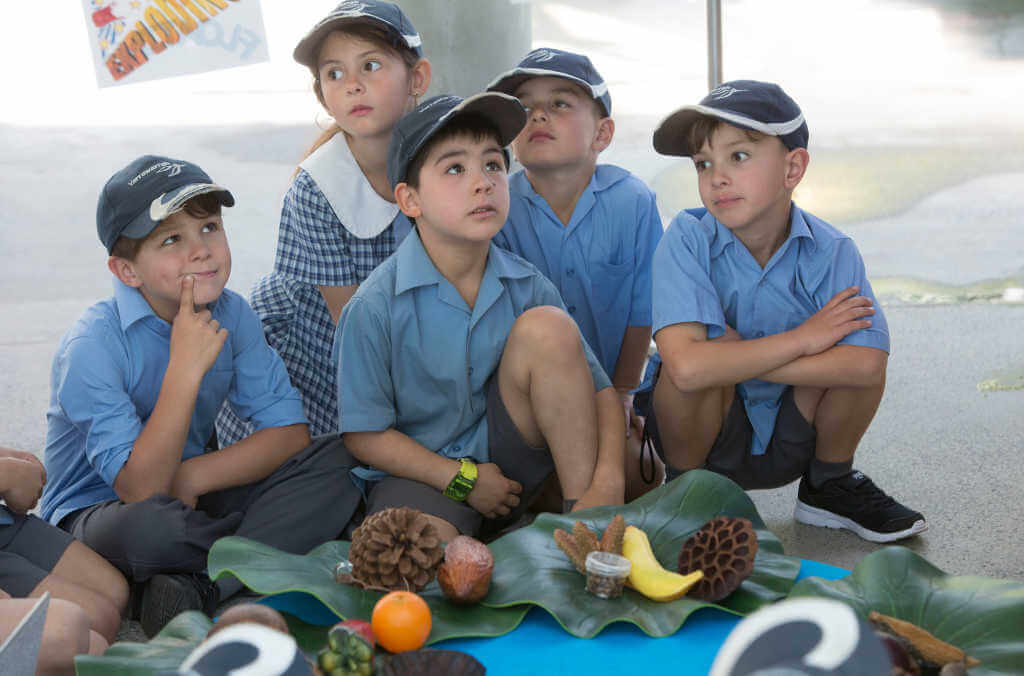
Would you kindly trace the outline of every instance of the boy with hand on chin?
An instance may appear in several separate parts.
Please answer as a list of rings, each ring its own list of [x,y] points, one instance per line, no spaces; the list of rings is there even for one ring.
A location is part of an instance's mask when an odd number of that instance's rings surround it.
[[[640,179],[620,167],[597,163],[599,154],[610,145],[615,130],[608,87],[587,56],[555,49],[543,48],[530,51],[516,67],[495,79],[487,89],[515,95],[528,110],[528,123],[511,144],[515,157],[525,168],[510,178],[511,205],[507,222],[494,241],[528,260],[556,285],[568,310],[616,388],[626,415],[626,434],[639,440],[642,426],[633,408],[633,391],[640,383],[651,340],[651,260],[663,231],[654,194]],[[661,462],[653,460],[652,478],[641,482],[640,445],[632,444],[626,454],[627,499],[633,499],[661,482]]]
[[[232,267],[220,207],[234,205],[234,197],[193,163],[146,154],[113,175],[102,189],[97,210],[97,232],[109,255],[108,268],[114,276],[114,296],[89,308],[61,340],[53,362],[45,462],[49,480],[42,495],[42,514],[111,562],[131,580],[143,584],[140,620],[150,637],[182,610],[199,609],[212,615],[217,604],[242,588],[234,578],[211,582],[205,573],[207,552],[219,536],[240,535],[299,554],[339,534],[358,503],[358,492],[342,478],[352,464],[336,437],[311,442],[301,404],[278,355],[267,345],[258,319],[243,298],[225,288]],[[257,430],[252,435],[222,450],[206,452],[218,410],[225,401]]]
[[[741,79],[718,86],[697,105],[683,107],[663,121],[653,136],[658,153],[694,158],[703,208],[681,212],[667,229],[654,258],[654,335],[662,362],[655,382],[649,429],[671,478],[698,466],[724,474],[746,489],[777,487],[801,478],[794,518],[801,523],[847,529],[870,541],[887,542],[918,534],[927,528],[923,515],[895,501],[851,465],[857,446],[872,420],[883,395],[889,344],[887,323],[874,298],[860,254],[850,238],[793,204],[792,195],[809,163],[807,125],[797,104],[776,84]]]
[[[388,173],[399,207],[417,226],[392,257],[380,265],[360,287],[342,312],[337,334],[340,427],[345,444],[366,466],[353,471],[363,484],[368,515],[392,506],[411,506],[430,516],[446,541],[458,534],[488,535],[517,520],[552,473],[556,473],[568,509],[623,503],[623,415],[615,391],[562,305],[556,288],[531,265],[490,242],[505,222],[509,206],[506,145],[522,128],[527,115],[517,100],[504,94],[488,93],[471,97],[439,96],[424,102],[398,122],[388,149]]]

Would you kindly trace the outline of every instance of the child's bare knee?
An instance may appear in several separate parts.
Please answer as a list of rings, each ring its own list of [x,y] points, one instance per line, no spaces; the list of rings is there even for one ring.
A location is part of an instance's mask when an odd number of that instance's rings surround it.
[[[573,319],[560,308],[553,306],[536,306],[524,312],[514,323],[508,339],[510,345],[514,344],[528,347],[531,353],[550,357],[558,355],[574,355],[582,353],[582,346],[578,330]]]
[[[85,612],[76,604],[60,599],[51,598],[47,614],[42,645],[40,650],[39,673],[73,673],[73,659],[75,655],[87,653],[91,647],[89,619]]]

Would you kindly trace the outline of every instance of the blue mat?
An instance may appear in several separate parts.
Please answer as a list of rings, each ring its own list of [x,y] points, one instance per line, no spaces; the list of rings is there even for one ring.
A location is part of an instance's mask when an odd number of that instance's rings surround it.
[[[516,630],[497,638],[453,639],[433,644],[433,648],[460,650],[473,655],[484,664],[490,676],[554,674],[573,676],[580,674],[651,674],[670,673],[674,675],[707,674],[721,644],[741,617],[715,609],[707,608],[696,611],[674,635],[652,639],[632,624],[618,623],[611,625],[592,639],[581,639],[568,634],[544,609],[533,607]],[[262,601],[276,609],[294,614],[313,624],[333,624],[338,618],[317,600],[305,594],[282,594]],[[803,560],[798,578],[819,577],[831,580],[845,577],[850,571],[819,562]]]

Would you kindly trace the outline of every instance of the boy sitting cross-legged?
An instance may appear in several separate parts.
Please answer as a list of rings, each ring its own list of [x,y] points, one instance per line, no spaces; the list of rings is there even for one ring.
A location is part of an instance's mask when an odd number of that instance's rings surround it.
[[[740,79],[720,85],[697,105],[681,108],[662,122],[654,135],[654,149],[663,154],[693,157],[700,195],[706,208],[681,212],[667,230],[655,254],[653,276],[654,335],[662,362],[647,423],[671,478],[691,468],[703,467],[725,474],[747,489],[777,487],[801,478],[794,518],[812,525],[849,529],[869,540],[885,543],[924,531],[925,517],[893,500],[851,464],[859,442],[872,420],[883,394],[889,345],[887,321],[874,299],[861,257],[851,239],[792,203],[792,194],[808,167],[808,129],[798,105],[775,84]]]
[[[361,285],[341,314],[336,341],[342,437],[354,456],[369,466],[354,470],[363,483],[368,515],[391,506],[411,506],[430,516],[446,541],[458,534],[492,534],[521,515],[552,472],[556,473],[568,509],[623,502],[623,414],[613,387],[563,308],[557,291],[532,265],[490,243],[504,223],[509,207],[506,144],[521,130],[527,116],[516,98],[492,92],[465,99],[444,95],[425,101],[399,121],[388,149],[387,170],[400,209],[415,222],[415,231]]]
[[[109,255],[108,268],[114,276],[114,296],[91,306],[63,337],[53,360],[45,462],[48,478],[42,497],[42,514],[114,564],[131,581],[145,584],[141,599],[141,625],[150,636],[181,611],[195,608],[211,614],[219,602],[242,588],[233,577],[213,584],[205,574],[208,549],[220,536],[241,535],[295,553],[303,553],[340,533],[358,503],[358,490],[344,477],[353,464],[337,437],[310,441],[302,405],[278,355],[267,345],[258,319],[243,298],[225,288],[232,267],[220,207],[233,205],[235,198],[194,163],[146,154],[114,174],[102,189],[97,210],[97,232]],[[207,450],[218,411],[225,400],[242,419],[254,422],[255,433],[217,452]]]

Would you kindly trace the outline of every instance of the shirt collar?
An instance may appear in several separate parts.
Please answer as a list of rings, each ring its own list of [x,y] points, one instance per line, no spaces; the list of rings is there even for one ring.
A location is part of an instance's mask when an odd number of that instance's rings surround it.
[[[149,316],[159,319],[155,314],[149,304],[139,290],[125,284],[115,277],[113,281],[114,289],[114,295],[120,319],[122,331],[126,331],[131,325]]]
[[[383,199],[373,188],[359,167],[349,148],[344,134],[340,132],[304,160],[300,165],[313,179],[343,226],[358,239],[369,239],[378,236],[388,227],[399,213],[398,205]]]
[[[441,283],[444,278],[435,266],[425,250],[415,228],[399,247],[395,254],[396,270],[395,295],[399,295],[413,288]],[[492,242],[489,249],[487,265],[484,272],[484,278],[493,277],[499,279],[529,277],[533,272],[532,267],[522,259],[499,248]]]

